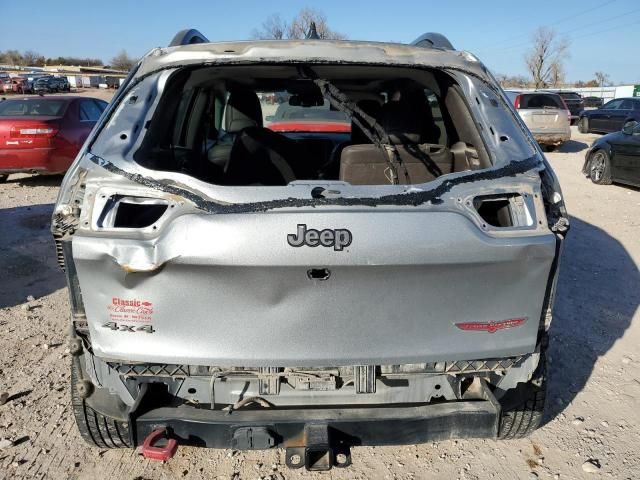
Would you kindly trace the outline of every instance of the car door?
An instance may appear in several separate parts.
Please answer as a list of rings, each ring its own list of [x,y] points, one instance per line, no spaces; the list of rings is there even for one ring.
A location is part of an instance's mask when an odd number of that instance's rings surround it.
[[[608,127],[607,131],[612,132],[620,131],[627,120],[632,117],[633,111],[633,105],[634,101],[631,99],[621,99],[622,101],[616,109],[611,111],[607,123]]]
[[[623,99],[615,99],[609,102],[608,102],[599,109],[590,112],[589,117],[589,126],[591,130],[610,132],[609,121],[612,114],[622,103]]]
[[[610,142],[612,149],[612,173],[614,180],[620,181],[624,183],[630,183],[636,185],[640,185],[640,123],[637,123],[632,134],[626,134],[621,132],[613,138]]]

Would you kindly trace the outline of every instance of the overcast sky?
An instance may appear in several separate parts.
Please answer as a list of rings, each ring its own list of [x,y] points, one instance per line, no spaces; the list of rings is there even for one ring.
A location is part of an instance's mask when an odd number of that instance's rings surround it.
[[[516,2],[499,0],[488,2],[465,0],[449,1],[411,0],[351,2],[343,0],[325,0],[321,2],[285,0],[251,1],[216,1],[114,0],[95,2],[59,2],[32,0],[25,2],[2,0],[0,11],[0,49],[33,50],[47,56],[76,56],[100,58],[107,63],[123,47],[133,56],[140,56],[153,47],[166,45],[177,31],[189,27],[200,29],[211,41],[247,39],[267,16],[277,13],[287,20],[305,5],[323,10],[332,28],[343,33],[350,39],[410,42],[424,32],[435,31],[445,34],[456,48],[472,51],[495,73],[526,74],[523,57],[533,32],[538,26],[551,26],[570,41],[570,56],[565,65],[567,81],[589,80],[597,70],[606,71],[614,82],[640,83],[640,0],[539,0],[514,6]]]

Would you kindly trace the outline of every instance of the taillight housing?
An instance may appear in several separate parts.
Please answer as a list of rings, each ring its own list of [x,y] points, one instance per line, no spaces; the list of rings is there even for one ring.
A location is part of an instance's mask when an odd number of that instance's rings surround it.
[[[10,138],[53,138],[58,132],[58,128],[49,124],[25,124],[13,126],[10,130]]]
[[[515,97],[514,104],[515,109],[520,109],[520,103],[521,95],[518,95]]]
[[[571,114],[570,110],[565,101],[564,98],[560,97],[560,101],[561,100],[565,110],[566,110],[569,121],[570,123],[571,121]]]

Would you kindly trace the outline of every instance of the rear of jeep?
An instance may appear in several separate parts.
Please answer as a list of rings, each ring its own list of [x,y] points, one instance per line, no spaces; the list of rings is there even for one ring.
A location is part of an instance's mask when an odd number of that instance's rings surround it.
[[[134,447],[157,432],[180,443],[219,448],[247,449],[286,448],[286,464],[318,470],[351,464],[351,446],[410,444],[459,437],[512,438],[529,434],[541,423],[546,389],[544,361],[560,248],[568,223],[558,182],[535,143],[486,69],[471,54],[451,50],[441,36],[411,45],[305,40],[288,42],[202,43],[152,50],[131,73],[66,176],[55,209],[52,226],[60,262],[67,275],[71,303],[72,401],[79,429],[84,439],[100,447]],[[281,104],[296,112],[295,129],[267,128]]]

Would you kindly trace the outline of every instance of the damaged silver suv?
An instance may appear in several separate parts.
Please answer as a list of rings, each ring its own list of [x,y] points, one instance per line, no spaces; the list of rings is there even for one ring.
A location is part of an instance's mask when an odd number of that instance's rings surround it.
[[[286,465],[318,470],[351,464],[350,446],[408,444],[458,437],[512,438],[527,435],[541,423],[545,398],[545,354],[561,245],[569,224],[558,182],[539,148],[491,74],[473,54],[457,50],[440,34],[425,34],[412,44],[317,40],[210,43],[194,30],[179,33],[169,47],[152,49],[133,70],[98,123],[64,180],[51,222],[60,264],[65,269],[70,293],[73,408],[82,437],[101,448],[141,446],[150,458],[169,458],[178,444],[240,449],[286,448]]]

